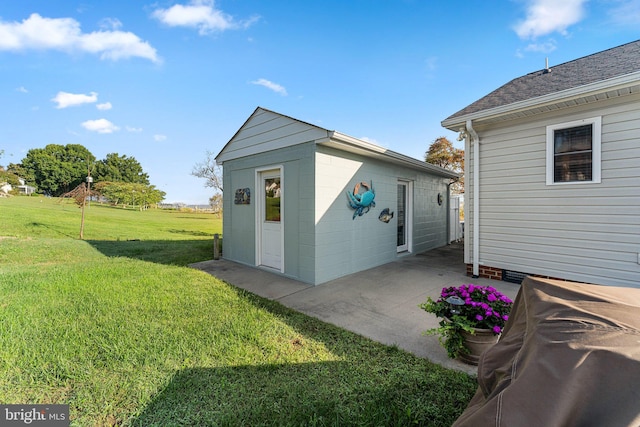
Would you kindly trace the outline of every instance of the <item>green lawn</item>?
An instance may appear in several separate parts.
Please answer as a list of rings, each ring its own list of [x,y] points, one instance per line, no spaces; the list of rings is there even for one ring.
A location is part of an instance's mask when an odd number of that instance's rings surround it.
[[[142,212],[93,204],[85,211],[85,241],[78,240],[81,211],[73,204],[60,204],[57,199],[18,197],[0,200],[0,403],[69,403],[73,426],[267,425],[410,425],[449,426],[462,411],[476,388],[475,379],[463,373],[447,370],[393,347],[384,346],[233,287],[205,273],[186,267],[188,263],[212,259],[212,234],[221,232],[221,221],[212,215],[155,210]]]

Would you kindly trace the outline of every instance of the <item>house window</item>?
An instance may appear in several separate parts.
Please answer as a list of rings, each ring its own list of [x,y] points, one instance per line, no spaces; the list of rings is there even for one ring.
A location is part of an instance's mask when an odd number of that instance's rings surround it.
[[[555,125],[547,126],[547,185],[577,183],[599,183],[601,178],[600,174],[601,170],[601,117],[596,117]]]

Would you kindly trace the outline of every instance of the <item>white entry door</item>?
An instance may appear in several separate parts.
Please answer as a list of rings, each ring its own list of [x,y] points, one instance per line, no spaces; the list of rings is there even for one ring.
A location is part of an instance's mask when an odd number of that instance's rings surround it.
[[[283,235],[282,194],[281,169],[274,169],[276,170],[263,171],[259,173],[260,208],[259,221],[259,258],[258,263],[263,266],[273,268],[283,273]]]
[[[397,186],[397,252],[411,252],[412,224],[412,187],[410,181],[398,181]]]

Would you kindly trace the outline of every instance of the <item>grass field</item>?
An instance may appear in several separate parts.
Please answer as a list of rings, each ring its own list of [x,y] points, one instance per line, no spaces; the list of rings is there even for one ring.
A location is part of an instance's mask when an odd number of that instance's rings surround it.
[[[465,407],[476,387],[474,379],[463,373],[447,370],[393,347],[384,346],[233,287],[205,273],[185,267],[190,263],[212,258],[212,235],[221,232],[221,221],[212,215],[155,210],[141,212],[93,204],[85,211],[85,241],[78,240],[81,212],[74,204],[60,204],[57,199],[18,197],[0,200],[0,403],[69,403],[73,426],[320,425],[403,425],[449,426]]]

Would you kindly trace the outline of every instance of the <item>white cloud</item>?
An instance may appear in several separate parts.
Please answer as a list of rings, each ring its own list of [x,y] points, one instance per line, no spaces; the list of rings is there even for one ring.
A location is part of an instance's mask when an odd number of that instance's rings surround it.
[[[437,69],[438,62],[438,58],[433,56],[429,57],[425,60],[425,66],[428,72],[429,71],[433,71]]]
[[[152,17],[169,26],[174,27],[188,27],[198,29],[199,35],[204,35],[216,32],[249,27],[260,18],[254,16],[244,21],[236,22],[232,16],[227,14],[216,8],[213,0],[193,0],[185,5],[177,4],[167,9],[157,9],[152,13]]]
[[[29,92],[25,87],[21,86],[17,88],[16,87],[16,91],[23,93],[27,93]]]
[[[99,110],[108,110],[112,109],[112,104],[109,102],[104,102],[106,103],[97,104],[96,107]]]
[[[141,128],[137,128],[129,126],[126,126],[125,128],[128,132],[139,133],[143,131],[143,129]]]
[[[136,57],[148,59],[154,62],[159,62],[156,49],[131,32],[115,31],[100,31],[88,33],[82,33],[79,22],[71,18],[47,18],[35,13],[21,22],[0,22],[0,50],[13,51],[38,50],[56,50],[66,52],[86,52],[100,55],[100,59],[108,59],[115,60]],[[111,21],[111,26],[118,26]]]
[[[527,0],[527,14],[526,19],[515,25],[514,29],[520,38],[525,39],[532,39],[556,32],[566,36],[568,27],[580,21],[584,16],[584,5],[588,0]]]
[[[555,40],[550,39],[545,42],[541,43],[532,43],[528,44],[525,48],[526,51],[535,52],[545,53],[549,53],[556,50],[557,46]]]
[[[88,103],[95,103],[97,100],[97,93],[92,91],[89,95],[81,94],[74,94],[60,91],[55,97],[50,100],[58,104],[56,108],[60,109],[83,104]]]
[[[275,83],[263,78],[250,82],[253,84],[263,86],[273,91],[282,95],[283,96],[287,96],[287,93],[286,88],[276,83]]]
[[[161,142],[166,140],[168,136],[160,134],[155,134],[154,136],[154,140],[157,142]]]
[[[86,121],[81,124],[85,129],[99,133],[105,134],[109,134],[119,130],[119,127],[114,124],[108,120],[104,119],[98,119],[96,120],[90,120]]]
[[[609,16],[615,24],[624,25],[636,25],[640,24],[640,1],[636,0],[619,0],[614,3],[615,5],[608,13]]]
[[[122,22],[116,18],[104,18],[100,23],[100,28],[104,29],[105,30],[117,30],[123,26]]]

